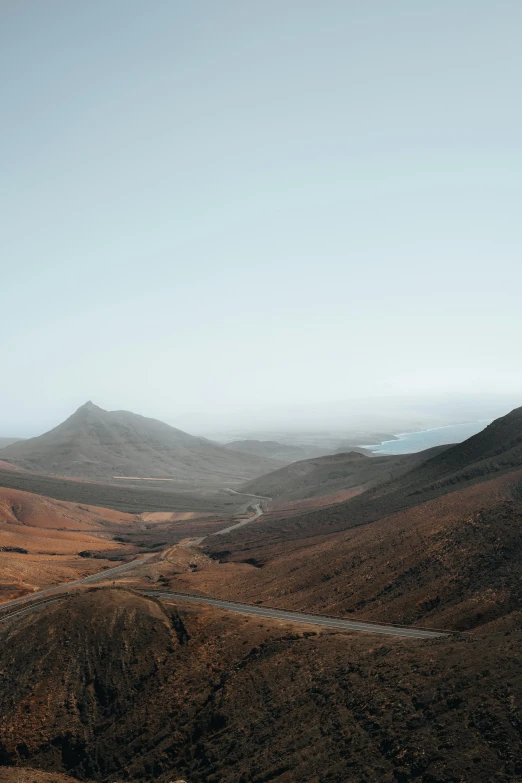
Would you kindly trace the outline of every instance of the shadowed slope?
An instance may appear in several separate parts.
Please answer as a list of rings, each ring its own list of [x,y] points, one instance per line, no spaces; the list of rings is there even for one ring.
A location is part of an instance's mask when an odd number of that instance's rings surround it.
[[[519,661],[520,619],[474,638],[408,642],[355,637],[340,633],[317,634],[279,624],[209,611],[163,609],[151,600],[119,590],[100,590],[66,599],[0,625],[0,716],[0,764],[44,769],[102,781],[129,779],[166,783],[181,778],[192,783],[363,781],[394,783],[448,781],[486,783],[506,783],[515,779],[520,767],[522,721],[517,706],[522,690],[522,672]]]
[[[295,519],[279,520],[279,540],[273,535],[268,541],[260,540],[254,526],[242,532],[241,540],[211,542],[223,565],[199,566],[197,571],[172,580],[171,589],[179,587],[190,592],[197,590],[226,599],[250,602],[259,601],[269,606],[361,619],[448,629],[463,629],[479,626],[493,618],[507,615],[520,607],[522,600],[522,503],[521,497],[522,475],[521,471],[465,488],[383,518],[371,524],[355,527],[345,532],[290,541],[285,540],[285,524],[295,529]],[[246,563],[256,563],[256,568],[247,568]]]
[[[522,467],[522,408],[518,408],[506,416],[495,421],[479,433],[460,444],[448,447],[440,447],[433,457],[433,449],[410,457],[421,456],[420,464],[390,480],[375,486],[345,502],[296,516],[284,526],[267,520],[258,524],[254,530],[261,540],[275,540],[283,535],[286,540],[295,540],[314,535],[333,533],[378,520],[396,511],[407,509],[427,500],[435,498],[460,487],[486,480],[497,474],[502,474]],[[431,457],[422,461],[422,455]]]
[[[270,497],[279,501],[291,501],[322,496],[349,489],[364,489],[387,481],[411,469],[448,447],[444,446],[413,454],[370,457],[354,451],[334,454],[296,462],[245,484],[242,489],[253,494]]]

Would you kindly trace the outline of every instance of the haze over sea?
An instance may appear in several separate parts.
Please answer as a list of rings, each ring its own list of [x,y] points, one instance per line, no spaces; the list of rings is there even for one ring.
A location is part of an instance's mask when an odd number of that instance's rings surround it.
[[[461,442],[483,430],[492,421],[489,419],[472,422],[461,423],[414,432],[410,432],[397,434],[397,439],[383,442],[373,446],[364,446],[376,454],[386,455],[412,453],[440,445],[455,443]]]

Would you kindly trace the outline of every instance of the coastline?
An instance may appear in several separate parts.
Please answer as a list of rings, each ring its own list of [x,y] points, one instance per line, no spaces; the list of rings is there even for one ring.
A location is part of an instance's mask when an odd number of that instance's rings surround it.
[[[478,433],[492,422],[491,418],[472,421],[462,422],[419,430],[414,430],[407,432],[396,433],[393,440],[387,440],[377,444],[360,444],[359,447],[367,449],[375,455],[383,456],[388,455],[418,452],[435,446],[461,442]]]

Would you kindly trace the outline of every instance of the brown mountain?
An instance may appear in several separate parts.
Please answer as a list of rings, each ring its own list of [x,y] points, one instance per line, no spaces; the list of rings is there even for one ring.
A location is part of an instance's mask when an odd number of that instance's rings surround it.
[[[344,502],[296,516],[285,528],[287,539],[300,539],[307,533],[313,535],[345,530],[355,526],[375,521],[393,512],[410,508],[424,501],[436,498],[446,493],[517,469],[522,467],[522,408],[518,408],[507,415],[496,420],[481,432],[460,444],[448,447],[441,447],[414,455],[404,455],[419,460],[417,465],[384,482],[377,482],[362,493]],[[276,537],[281,534],[281,527],[278,522],[267,522],[256,525],[258,535],[266,538],[270,526],[270,534]],[[261,486],[254,480],[248,486]]]
[[[13,444],[0,451],[0,458],[29,470],[49,474],[101,479],[123,476],[146,478],[170,478],[182,482],[221,485],[262,475],[279,464],[253,455],[239,454],[201,438],[192,436],[160,421],[125,411],[105,411],[89,401],[61,424],[43,435]]]
[[[520,704],[522,688],[520,619],[489,628],[487,633],[425,641],[355,635],[281,623],[208,610],[191,609],[181,602],[176,608],[126,591],[105,589],[72,596],[0,624],[0,765],[5,783],[54,783],[51,772],[82,780],[111,781],[123,780],[200,783],[310,783],[344,781],[376,783],[467,783],[508,783],[520,778],[522,750]]]
[[[520,535],[522,520],[522,469],[494,479],[459,489],[370,523],[326,535],[304,528],[301,539],[296,536],[297,518],[285,518],[283,511],[265,524],[261,534],[254,525],[205,543],[205,551],[213,557],[210,561],[200,563],[196,572],[173,577],[169,589],[193,592],[200,591],[223,599],[263,603],[269,606],[362,619],[452,629],[467,629],[509,614],[520,607],[522,600],[522,539]]]
[[[201,590],[220,597],[263,602],[269,605],[405,623],[423,622],[448,628],[474,628],[489,619],[506,616],[518,608],[522,599],[522,553],[520,541],[522,514],[522,460],[520,456],[522,421],[519,409],[489,426],[484,432],[433,457],[395,479],[367,491],[347,501],[307,513],[287,517],[283,508],[251,525],[205,543],[203,550],[226,569],[226,581],[214,566],[183,578],[183,589]],[[245,571],[245,563],[255,566]]]

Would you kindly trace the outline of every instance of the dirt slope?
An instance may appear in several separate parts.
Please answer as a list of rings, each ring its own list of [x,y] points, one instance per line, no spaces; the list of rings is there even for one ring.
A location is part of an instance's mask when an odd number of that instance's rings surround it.
[[[0,783],[76,783],[75,779],[63,774],[54,772],[45,772],[31,768],[0,767]]]
[[[0,449],[2,449],[23,439],[18,438],[10,437],[9,437],[0,437]]]
[[[286,541],[285,524],[295,529],[295,519],[273,519],[270,535],[260,540],[254,525],[217,541],[210,538],[203,549],[222,562],[200,562],[196,571],[172,576],[171,587],[248,602],[260,601],[272,606],[364,619],[456,629],[476,627],[493,618],[504,616],[520,606],[522,599],[522,524],[522,470],[451,493],[402,512],[397,512],[371,524],[356,527],[342,533]]]
[[[378,520],[394,512],[406,509],[449,492],[522,467],[522,408],[518,408],[506,416],[495,421],[478,434],[460,444],[419,453],[429,457],[388,480],[376,482],[364,492],[344,502],[294,517],[292,523],[284,526],[286,540],[297,540],[303,537],[337,532]],[[260,539],[265,539],[273,534],[272,524],[268,521],[255,526]],[[420,455],[405,455],[413,457]]]
[[[138,551],[133,544],[114,540],[116,535],[133,531],[136,526],[136,516],[91,506],[80,506],[8,488],[0,488],[0,602],[29,593],[46,586],[74,580],[82,576],[97,572],[108,566],[109,558],[126,559]],[[102,555],[108,559],[80,557],[78,553],[87,551]]]
[[[0,716],[0,764],[36,768],[102,781],[133,779],[163,783],[181,778],[189,783],[339,783],[406,783],[413,779],[425,783],[513,783],[522,772],[521,714],[522,676],[519,652],[522,635],[519,615],[484,634],[460,639],[410,642],[311,631],[239,616],[158,606],[155,602],[118,590],[89,592],[0,625]]]
[[[173,478],[181,482],[220,484],[249,479],[277,467],[278,463],[252,455],[242,455],[201,438],[194,437],[159,421],[124,411],[105,411],[89,401],[64,422],[41,436],[16,443],[0,451],[0,459],[10,461],[30,471],[69,476],[104,479],[121,476]]]

